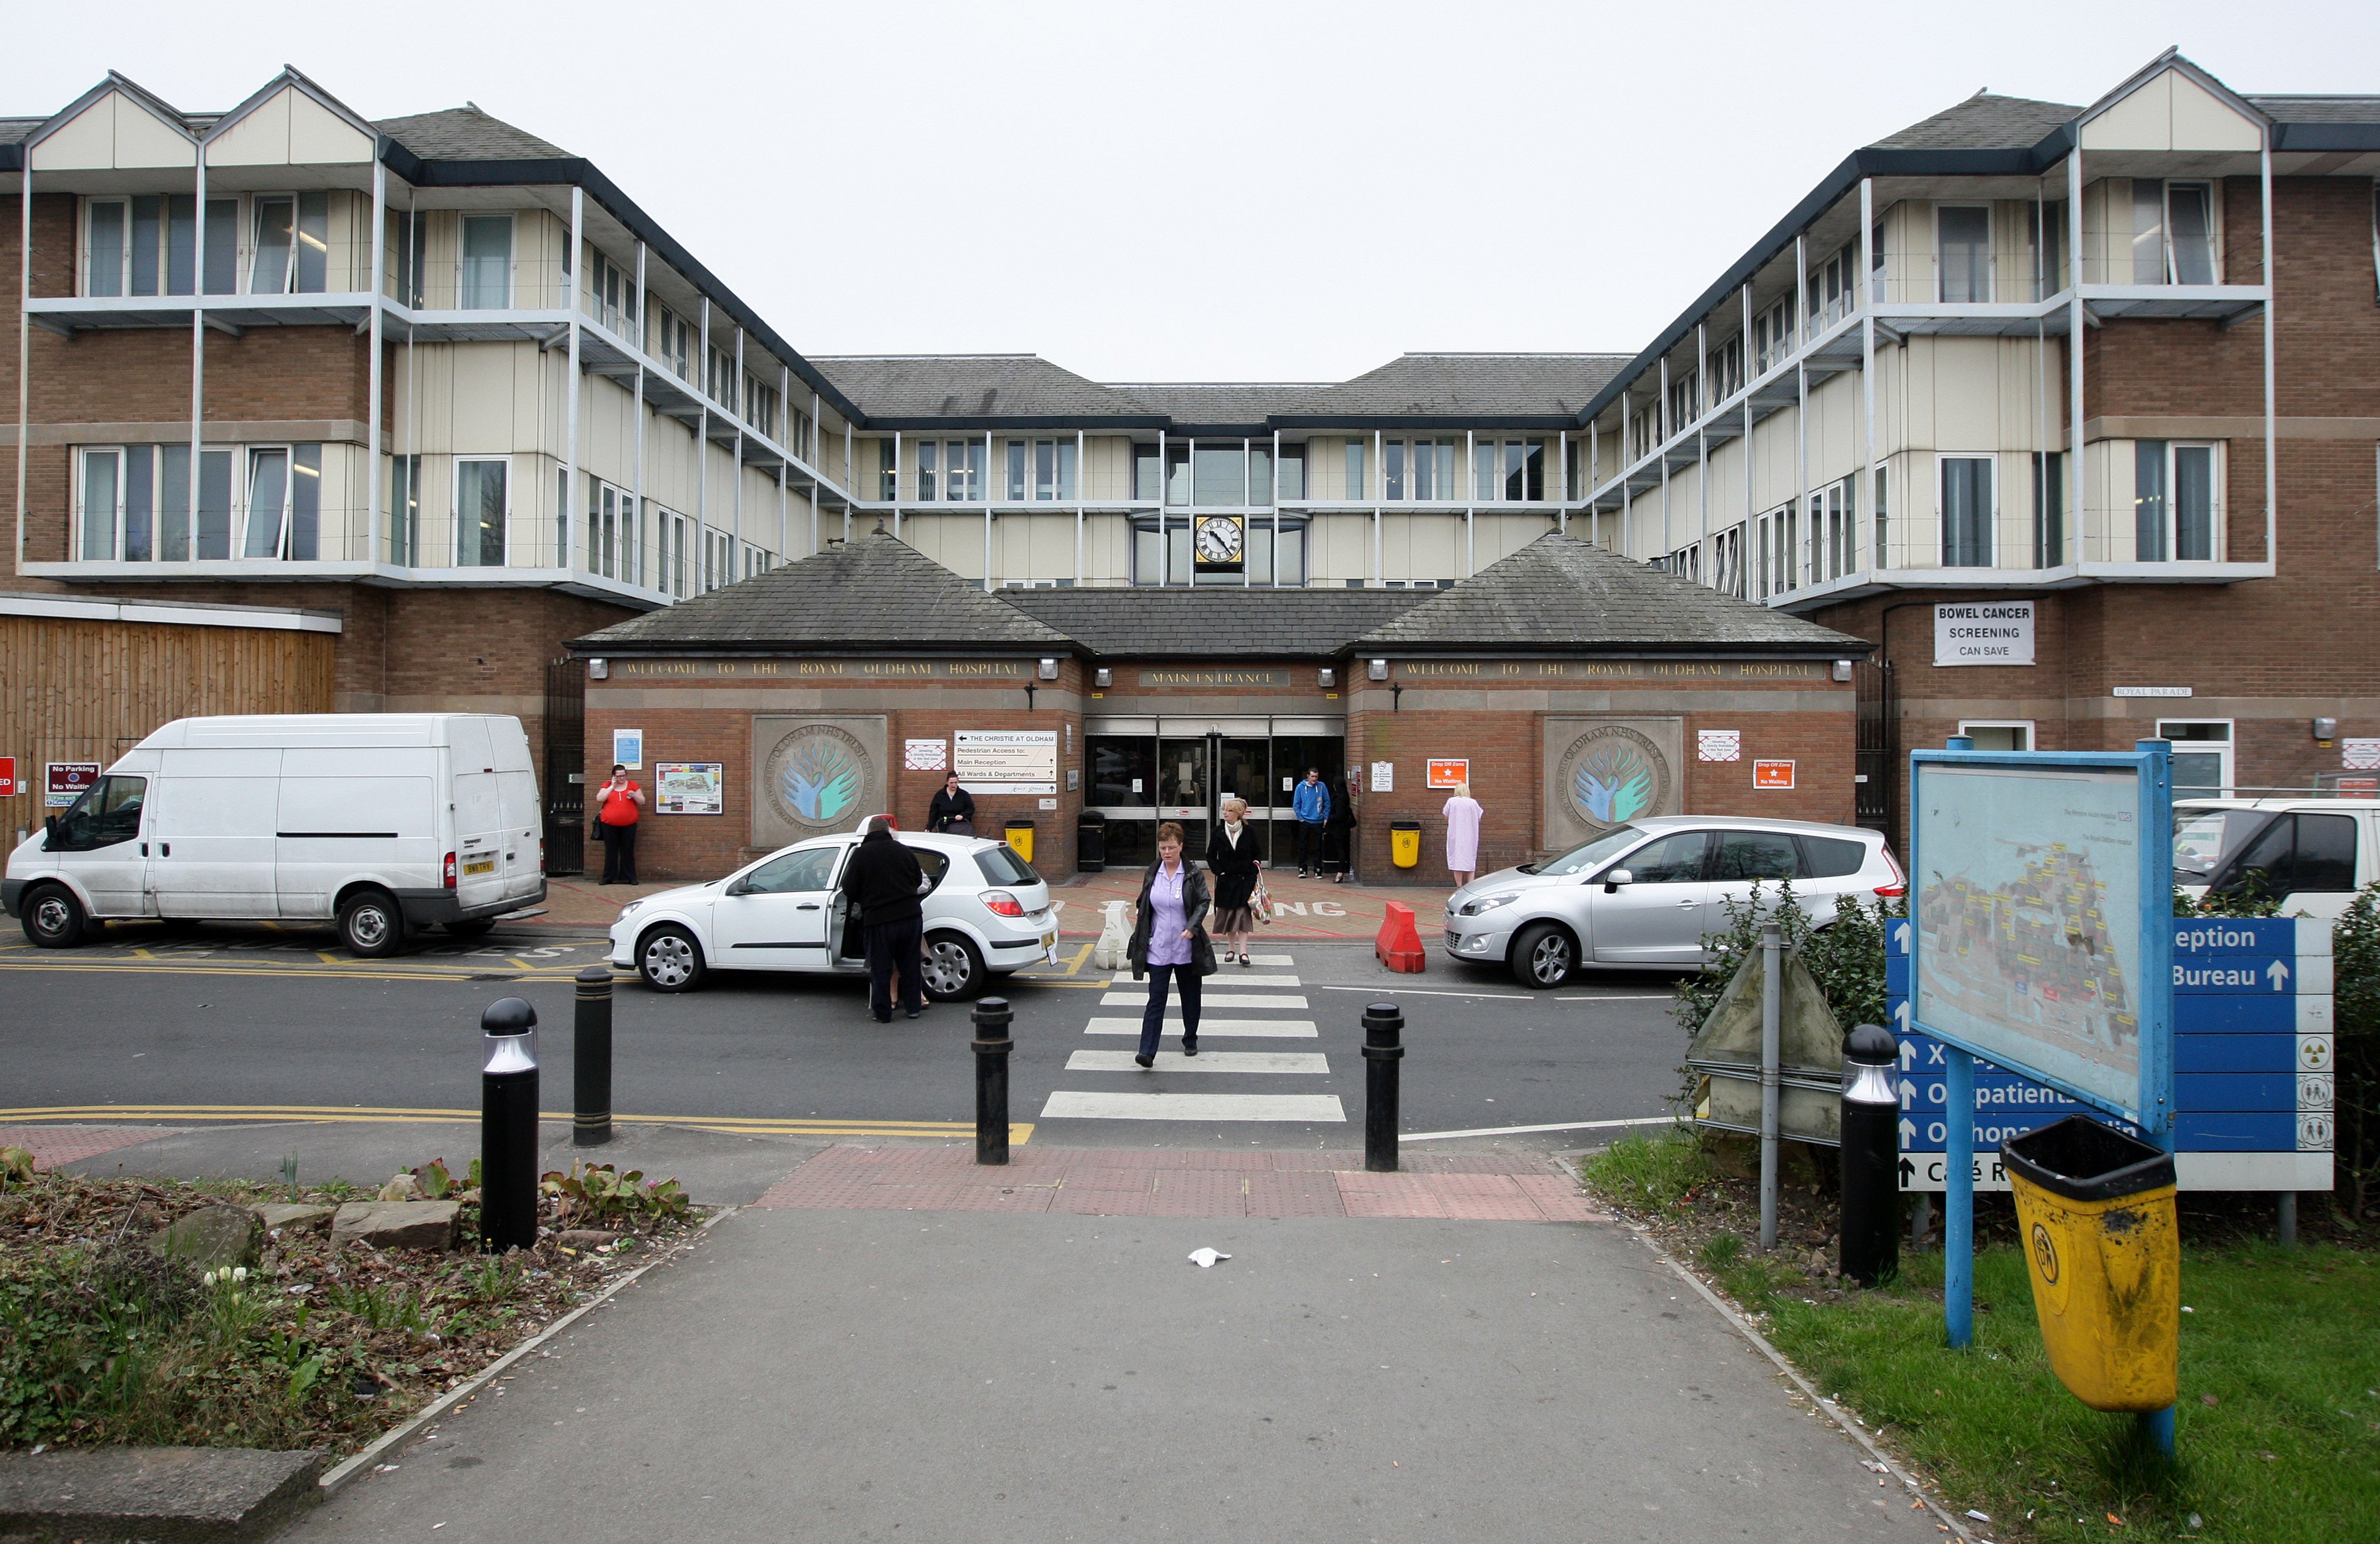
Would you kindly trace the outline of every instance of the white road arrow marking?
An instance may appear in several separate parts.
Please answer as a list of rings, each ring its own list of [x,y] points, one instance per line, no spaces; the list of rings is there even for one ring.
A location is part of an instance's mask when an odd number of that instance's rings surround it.
[[[2290,973],[2286,962],[2277,959],[2270,963],[2265,972],[2271,981],[2275,991],[2279,992],[2284,991]]]

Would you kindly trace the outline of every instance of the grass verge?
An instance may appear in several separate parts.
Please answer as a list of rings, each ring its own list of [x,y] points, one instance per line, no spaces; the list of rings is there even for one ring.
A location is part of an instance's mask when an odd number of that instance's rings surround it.
[[[2289,1250],[2253,1241],[2185,1242],[2178,1460],[2169,1466],[2135,1442],[2132,1417],[2089,1411],[2062,1388],[2046,1360],[2022,1253],[1998,1245],[1977,1253],[1975,1345],[1954,1353],[1942,1344],[1940,1253],[1906,1256],[1901,1277],[1875,1292],[1845,1287],[1802,1254],[1760,1255],[1741,1230],[1745,1187],[1694,1139],[1630,1139],[1582,1165],[1590,1187],[1650,1224],[1671,1249],[1737,1301],[1812,1381],[1859,1417],[1961,1512],[1972,1507],[1993,1520],[1973,1525],[1984,1538],[2057,1543],[2111,1536],[2290,1544],[2380,1538],[2380,1257],[2324,1244]]]

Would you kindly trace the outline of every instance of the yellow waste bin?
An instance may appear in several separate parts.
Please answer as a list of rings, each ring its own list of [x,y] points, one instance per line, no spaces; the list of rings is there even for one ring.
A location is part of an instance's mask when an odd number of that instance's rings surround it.
[[[1035,823],[1029,819],[1012,818],[1005,823],[1004,837],[1006,842],[1026,863],[1031,864],[1034,855]]]
[[[1418,820],[1398,820],[1390,822],[1391,857],[1395,867],[1408,869],[1417,866],[1420,853],[1421,824]]]
[[[2040,1329],[2053,1370],[2082,1403],[2102,1411],[2154,1412],[2172,1407],[2178,1393],[2179,1261],[2175,1166],[2172,1155],[2095,1121],[2073,1116],[2001,1144],[2001,1153],[2013,1192]]]

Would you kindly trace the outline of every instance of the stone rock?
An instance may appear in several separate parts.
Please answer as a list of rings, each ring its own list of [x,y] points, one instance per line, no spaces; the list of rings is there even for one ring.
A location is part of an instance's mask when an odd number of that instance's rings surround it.
[[[569,1229],[558,1234],[557,1242],[565,1247],[581,1249],[597,1248],[615,1243],[621,1236],[606,1230],[591,1229]]]
[[[0,1537],[56,1538],[227,1539],[261,1538],[289,1517],[322,1500],[317,1479],[328,1461],[326,1453],[212,1448],[108,1446],[0,1454]]]
[[[266,1203],[250,1207],[270,1233],[285,1229],[299,1231],[321,1231],[329,1225],[334,1214],[334,1208],[322,1205],[294,1203]]]
[[[264,1235],[264,1225],[253,1212],[244,1207],[215,1203],[188,1214],[155,1235],[149,1245],[154,1252],[200,1271],[257,1264]]]
[[[419,1179],[409,1172],[399,1172],[379,1191],[379,1199],[383,1201],[408,1201],[422,1199]]]
[[[332,1224],[334,1245],[364,1243],[382,1249],[400,1248],[449,1250],[454,1247],[459,1206],[454,1201],[373,1201],[347,1202],[338,1207]]]

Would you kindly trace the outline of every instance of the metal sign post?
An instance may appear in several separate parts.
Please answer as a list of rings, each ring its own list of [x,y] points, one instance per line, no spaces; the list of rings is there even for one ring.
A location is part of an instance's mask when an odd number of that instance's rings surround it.
[[[1952,738],[1944,751],[1912,753],[1910,992],[1900,1023],[1942,1043],[1946,1333],[1951,1346],[1971,1345],[1977,1056],[2126,1123],[2168,1152],[2175,1148],[2173,1068],[2172,790],[2169,743],[2142,740],[2132,753],[1976,753],[1971,739]]]

